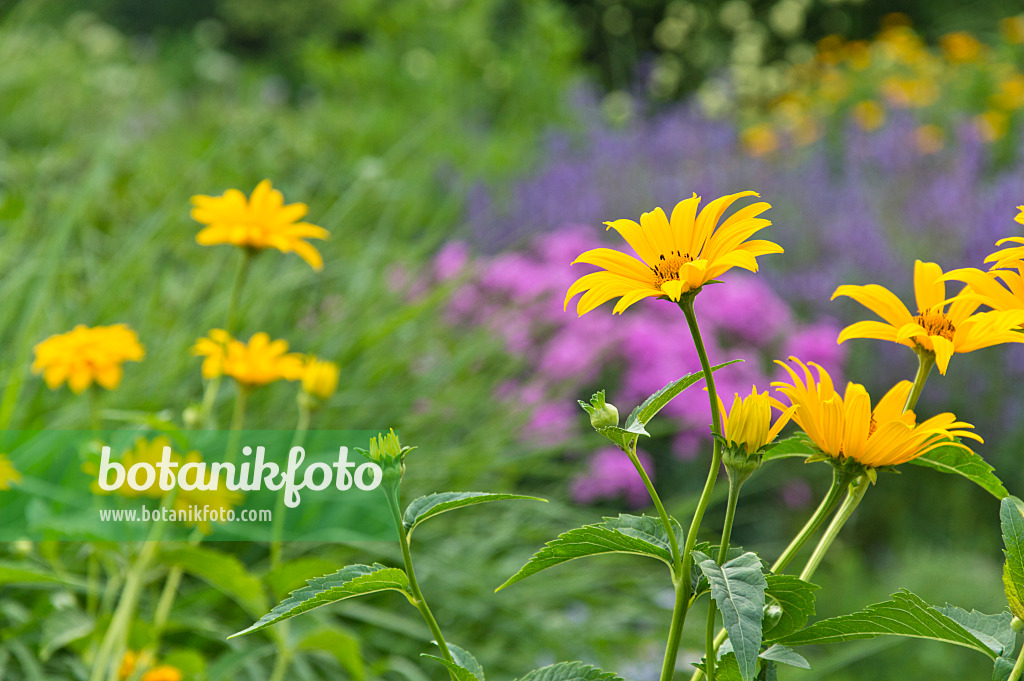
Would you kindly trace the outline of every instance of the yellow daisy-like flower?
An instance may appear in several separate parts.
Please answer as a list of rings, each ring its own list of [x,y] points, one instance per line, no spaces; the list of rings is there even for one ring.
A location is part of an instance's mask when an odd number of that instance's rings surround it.
[[[1024,237],[1008,237],[998,241],[995,246],[1001,246],[1007,243],[1013,243],[1018,245],[999,250],[987,256],[984,260],[985,263],[994,263],[990,268],[995,269],[1012,268],[1017,266],[1019,262],[1024,261]],[[1020,213],[1013,219],[1024,226],[1024,204],[1016,207]]]
[[[231,377],[247,387],[262,386],[278,380],[299,380],[303,377],[304,359],[300,353],[288,353],[288,342],[280,339],[271,341],[269,335],[263,332],[253,334],[247,345],[233,338],[223,330],[213,329],[209,336],[198,340],[192,349],[192,354],[205,357],[202,367],[203,376],[208,379],[223,375]]]
[[[35,359],[32,365],[32,373],[41,374],[49,389],[56,389],[66,382],[72,391],[77,394],[83,392],[95,382],[109,390],[115,389],[121,382],[123,375],[122,363],[126,361],[140,361],[146,356],[136,333],[123,323],[109,326],[87,327],[79,324],[72,331],[50,337],[35,346]]]
[[[183,675],[179,669],[170,665],[161,665],[148,671],[142,676],[140,681],[182,681]]]
[[[731,408],[727,414],[723,401],[718,397],[721,414],[724,438],[729,445],[744,448],[748,454],[754,454],[772,442],[790,419],[796,408],[784,409],[774,425],[771,424],[772,412],[772,400],[768,393],[759,393],[756,386],[753,386],[751,394],[742,399],[736,392]]]
[[[620,313],[643,298],[661,296],[678,302],[685,292],[696,290],[735,266],[757,272],[756,256],[784,252],[781,247],[771,241],[746,239],[772,223],[758,216],[771,206],[765,202],[758,202],[739,209],[719,225],[724,212],[739,198],[759,195],[751,190],[717,198],[697,213],[700,197],[695,196],[677,203],[669,219],[661,208],[642,214],[639,224],[626,218],[605,223],[609,228],[614,228],[634,250],[639,259],[608,247],[593,249],[580,255],[573,263],[588,263],[605,269],[581,277],[568,290],[563,307],[577,294],[583,293],[577,304],[577,312],[581,316],[613,298],[620,298],[612,313]]]
[[[228,244],[258,250],[273,248],[285,253],[294,252],[316,270],[321,270],[323,266],[322,255],[304,239],[327,239],[330,233],[324,228],[305,222],[297,222],[308,213],[308,206],[302,203],[284,204],[283,193],[272,188],[270,180],[262,180],[248,199],[238,189],[229,189],[221,196],[194,195],[191,200],[194,206],[190,214],[196,221],[207,226],[197,234],[196,241],[201,245]]]
[[[305,393],[325,400],[332,395],[337,388],[340,373],[338,365],[333,362],[319,359],[314,356],[310,356],[306,360],[303,370],[302,379],[302,388]]]
[[[844,285],[837,288],[832,297],[849,296],[877,314],[886,321],[861,321],[846,327],[838,336],[838,344],[853,338],[869,338],[897,342],[917,351],[926,351],[934,354],[940,373],[945,374],[953,353],[964,353],[1003,343],[1024,341],[1024,335],[1014,332],[1015,328],[1024,322],[1024,311],[990,312],[974,313],[980,304],[973,292],[966,288],[950,300],[946,298],[945,283],[941,269],[937,264],[915,261],[914,280],[917,314],[913,315],[898,297],[880,285]]]
[[[22,480],[22,476],[19,471],[15,468],[9,458],[5,454],[0,454],[0,490],[10,490],[13,484],[17,484]]]
[[[918,424],[914,411],[902,411],[912,387],[912,382],[902,381],[895,386],[872,408],[869,394],[862,385],[849,382],[842,397],[835,389],[830,375],[817,364],[811,363],[819,375],[816,382],[808,366],[795,357],[789,357],[803,369],[803,378],[785,362],[777,361],[792,377],[792,384],[779,381],[771,384],[788,398],[795,411],[792,418],[822,452],[837,461],[852,460],[868,468],[899,465],[923,455],[938,447],[949,445],[969,450],[968,446],[952,441],[953,437],[966,437],[982,442],[981,438],[970,431],[974,426],[957,420],[953,413],[940,414]]]
[[[1016,271],[1005,269],[997,269],[982,271],[975,268],[964,268],[950,271],[944,275],[944,279],[965,282],[973,291],[973,298],[997,311],[1009,311],[1024,312],[1024,261],[1014,261]]]

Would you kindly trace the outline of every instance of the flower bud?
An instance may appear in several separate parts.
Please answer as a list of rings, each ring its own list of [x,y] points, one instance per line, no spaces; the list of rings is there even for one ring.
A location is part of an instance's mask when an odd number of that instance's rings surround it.
[[[394,430],[390,429],[388,434],[381,434],[371,439],[369,450],[356,449],[361,453],[380,465],[382,470],[382,482],[385,487],[396,487],[404,475],[405,469],[404,459],[415,447],[402,446]]]
[[[723,453],[722,460],[729,476],[736,484],[742,484],[762,465],[763,453],[760,449],[752,453],[748,453],[746,445],[733,443],[722,440]]]
[[[1024,630],[1024,621],[1020,618],[1015,616],[1011,621],[1010,625],[1012,630],[1018,633]]]
[[[619,416],[618,411],[615,406],[606,402],[605,397],[605,391],[601,390],[593,395],[589,404],[579,401],[582,408],[589,414],[592,427],[598,430],[605,428],[618,426],[619,420]]]
[[[783,614],[783,608],[775,602],[765,607],[763,616],[764,622],[764,631],[766,632],[777,625],[781,619]]]

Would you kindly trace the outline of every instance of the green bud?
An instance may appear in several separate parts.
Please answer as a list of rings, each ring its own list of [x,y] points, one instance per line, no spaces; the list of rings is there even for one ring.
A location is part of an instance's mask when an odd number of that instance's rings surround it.
[[[370,441],[369,450],[356,449],[361,453],[380,465],[382,470],[382,484],[386,487],[397,486],[404,475],[405,469],[404,459],[412,451],[417,447],[402,446],[392,427],[387,434],[379,434]]]
[[[781,619],[783,614],[783,610],[781,606],[775,603],[765,606],[763,617],[765,621],[764,624],[764,629],[766,632],[777,625]]]
[[[748,453],[745,444],[736,444],[720,439],[722,446],[723,456],[722,460],[730,478],[738,484],[742,484],[761,466],[763,458],[763,452],[759,450],[753,453]]]
[[[606,402],[605,395],[605,391],[601,390],[593,395],[589,404],[579,401],[582,408],[589,414],[592,427],[598,430],[605,428],[618,426],[619,420],[619,416],[618,411],[615,406]]]
[[[1020,618],[1015,616],[1011,621],[1011,629],[1016,632],[1019,633],[1024,630],[1024,621]]]

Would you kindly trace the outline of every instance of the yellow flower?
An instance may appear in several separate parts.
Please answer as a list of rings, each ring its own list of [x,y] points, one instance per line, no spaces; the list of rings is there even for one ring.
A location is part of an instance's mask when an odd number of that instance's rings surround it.
[[[973,289],[975,299],[997,311],[1015,311],[1024,312],[1024,262],[1016,260],[1017,272],[1006,269],[994,269],[986,272],[973,268],[964,268],[951,271],[944,275],[944,279],[962,281]],[[1007,249],[1008,251],[1024,250],[1023,248]],[[999,285],[1000,280],[1006,287]],[[1001,266],[1010,263],[1000,263]]]
[[[795,408],[785,409],[773,425],[771,424],[772,410],[772,400],[768,393],[759,393],[754,385],[751,394],[742,399],[737,392],[727,415],[723,401],[719,397],[719,405],[722,416],[722,428],[726,442],[735,447],[743,447],[748,454],[753,454],[772,442],[789,420]]]
[[[273,248],[285,253],[294,252],[316,270],[321,270],[323,266],[322,255],[304,239],[327,239],[330,233],[324,228],[305,222],[296,222],[308,213],[308,207],[303,203],[285,204],[281,192],[272,188],[269,180],[264,180],[257,185],[248,201],[242,192],[236,189],[229,189],[222,196],[216,197],[201,195],[193,196],[191,200],[194,206],[191,215],[196,221],[207,226],[197,234],[196,241],[201,245],[228,244],[258,250]]]
[[[137,463],[144,463],[154,467],[161,461],[164,446],[173,446],[167,436],[158,436],[150,440],[139,437],[135,442],[132,448],[122,454],[120,460],[121,465],[127,470]],[[143,496],[159,500],[166,493],[160,488],[158,479],[154,479],[153,483],[149,488],[142,490],[136,490],[127,484],[122,485],[112,492],[104,490],[99,486],[98,474],[99,468],[93,460],[82,465],[83,472],[98,478],[91,483],[90,489],[94,494],[103,495],[114,493],[124,497],[135,498]],[[169,460],[180,465],[181,461],[181,456],[173,451]]]
[[[735,266],[757,272],[756,256],[783,252],[782,248],[773,242],[762,240],[747,241],[753,234],[771,224],[769,220],[756,217],[771,207],[767,202],[754,203],[738,210],[718,226],[723,214],[734,201],[745,196],[759,196],[755,192],[747,191],[714,199],[697,214],[700,197],[695,196],[677,203],[669,219],[661,208],[642,214],[639,224],[625,218],[606,223],[607,227],[616,229],[638,255],[639,259],[609,248],[596,248],[581,254],[573,263],[588,263],[605,269],[581,277],[568,289],[564,306],[576,295],[585,292],[576,305],[580,316],[614,298],[620,298],[612,313],[620,313],[641,299],[649,297],[666,297],[677,302],[687,291],[695,291]]]
[[[1009,117],[1005,112],[996,110],[990,110],[974,117],[973,121],[976,128],[984,141],[991,143],[996,141],[1005,136],[1009,128]]]
[[[148,671],[141,677],[141,681],[182,681],[183,677],[182,672],[178,669],[170,665],[161,665]]]
[[[994,95],[991,99],[993,105],[997,108],[1007,110],[1014,110],[1024,107],[1024,74],[1014,72],[1001,80],[999,84],[999,92]]]
[[[767,123],[759,123],[744,129],[741,134],[741,140],[744,148],[750,156],[756,158],[767,155],[775,151],[779,148],[779,138],[772,126]]]
[[[123,323],[109,326],[89,327],[78,325],[72,331],[50,337],[35,346],[35,359],[32,366],[33,373],[41,373],[49,389],[56,389],[66,381],[73,393],[78,394],[90,387],[94,381],[110,391],[119,385],[123,376],[122,363],[126,361],[140,361],[145,354],[136,333]]]
[[[230,376],[246,387],[260,386],[279,380],[298,380],[302,378],[304,362],[302,355],[288,352],[288,342],[282,339],[271,341],[269,335],[262,332],[254,334],[246,345],[225,332],[214,328],[208,337],[199,339],[192,349],[192,354],[205,357],[202,367],[203,378],[211,378],[222,375]]]
[[[12,485],[19,483],[22,479],[21,474],[17,471],[8,457],[4,454],[0,454],[0,490],[10,490]]]
[[[915,131],[914,135],[916,147],[923,155],[928,155],[939,152],[945,145],[945,133],[939,126],[932,124],[926,124],[918,127]]]
[[[322,399],[326,399],[332,395],[337,388],[339,377],[339,366],[333,362],[319,359],[311,355],[306,360],[303,370],[302,379],[302,388],[304,392]]]
[[[945,35],[940,38],[940,45],[948,61],[952,63],[965,63],[976,61],[980,55],[984,46],[969,33],[961,31]]]
[[[1012,268],[1017,267],[1019,263],[1024,260],[1024,238],[1020,237],[1007,237],[996,242],[996,246],[1001,246],[1007,243],[1013,243],[1017,245],[998,250],[987,256],[984,260],[985,263],[993,262],[992,269]],[[1024,226],[1024,205],[1017,206],[1019,214],[1013,219]]]
[[[832,297],[849,296],[881,317],[886,321],[861,321],[848,326],[839,334],[838,343],[854,338],[870,338],[898,342],[917,351],[926,351],[934,354],[939,371],[944,375],[953,353],[964,353],[1007,342],[1024,342],[1024,335],[1012,331],[1024,321],[1024,311],[974,313],[980,303],[970,290],[966,289],[950,300],[946,299],[945,284],[941,269],[937,264],[915,261],[914,280],[917,315],[912,315],[900,299],[881,285],[844,285],[837,288]]]
[[[122,680],[126,679],[134,673],[139,657],[138,653],[131,650],[127,650],[124,655],[118,672],[118,678]]]
[[[875,131],[885,123],[886,113],[883,107],[877,102],[873,100],[866,100],[857,103],[852,110],[852,116],[860,128],[866,131]]]
[[[1017,222],[1024,225],[1024,204],[1016,207],[1019,212],[1017,216],[1013,219]]]
[[[1017,15],[1000,19],[1000,31],[1005,40],[1012,45],[1017,45],[1024,44],[1024,15]]]
[[[808,366],[794,357],[789,357],[803,368],[803,379],[787,364],[777,361],[792,377],[792,385],[781,381],[772,383],[796,408],[792,418],[824,454],[838,461],[852,460],[868,468],[899,465],[916,458],[940,446],[950,445],[969,450],[965,445],[951,441],[953,437],[967,437],[982,442],[981,438],[968,430],[974,427],[970,424],[957,421],[953,413],[942,413],[917,425],[914,411],[903,411],[903,407],[912,387],[911,381],[902,381],[895,386],[872,408],[869,394],[861,384],[848,383],[843,397],[836,392],[831,378],[823,368],[813,363],[818,375],[816,383]]]

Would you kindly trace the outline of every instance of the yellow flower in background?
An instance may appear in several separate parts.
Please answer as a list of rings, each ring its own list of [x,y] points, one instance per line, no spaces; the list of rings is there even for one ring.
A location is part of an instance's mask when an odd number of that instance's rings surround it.
[[[996,110],[990,110],[974,117],[973,121],[976,128],[984,141],[991,143],[997,141],[1005,136],[1009,128],[1009,117],[1005,112]]]
[[[182,681],[183,675],[179,669],[170,665],[161,665],[148,671],[141,677],[140,681]]]
[[[886,115],[884,108],[877,101],[871,100],[866,100],[857,103],[852,110],[852,116],[860,128],[866,131],[874,131],[881,127],[885,123]]]
[[[724,438],[732,446],[744,448],[748,454],[753,454],[772,442],[790,419],[795,408],[784,409],[774,425],[771,423],[772,413],[772,400],[767,392],[759,393],[754,385],[751,394],[743,398],[736,392],[731,407],[727,414],[723,401],[718,397]]]
[[[213,329],[209,336],[198,340],[192,347],[192,354],[205,358],[202,367],[203,376],[208,379],[223,375],[231,377],[247,387],[262,386],[278,380],[299,380],[303,377],[304,361],[302,354],[288,352],[288,342],[280,339],[271,341],[269,335],[263,332],[253,334],[247,345],[233,338],[223,330]]]
[[[582,276],[568,290],[563,307],[577,294],[583,293],[577,304],[577,314],[583,315],[611,299],[619,298],[612,313],[621,313],[639,300],[649,297],[665,297],[676,302],[687,292],[697,290],[735,266],[757,272],[756,256],[784,252],[781,247],[769,240],[746,240],[772,222],[758,216],[771,207],[767,202],[757,202],[739,209],[718,225],[724,213],[738,198],[759,195],[751,190],[714,199],[697,214],[700,198],[695,195],[678,203],[669,218],[661,208],[642,214],[639,224],[631,220],[621,219],[606,223],[609,229],[614,228],[636,252],[638,259],[611,248],[596,248],[582,254],[573,262],[595,265],[604,270]]]
[[[132,675],[138,662],[139,656],[135,651],[129,650],[124,653],[117,677],[123,681]]]
[[[848,42],[845,47],[845,57],[851,68],[858,71],[868,68],[871,64],[871,53],[866,41],[860,40]]]
[[[777,150],[780,145],[778,136],[773,127],[767,123],[759,123],[744,129],[741,133],[741,141],[744,148],[750,156],[756,158],[767,155]]]
[[[952,63],[969,63],[977,60],[981,55],[984,45],[967,32],[960,31],[948,34],[941,37],[939,42],[946,59]]]
[[[1013,73],[999,81],[999,90],[991,99],[993,106],[1000,109],[1009,110],[1014,110],[1024,107],[1024,74],[1018,73]]]
[[[13,484],[18,484],[22,479],[22,475],[16,469],[8,457],[4,454],[0,454],[0,490],[10,490]]]
[[[999,21],[1001,34],[1006,42],[1015,45],[1024,44],[1024,15],[1018,15],[1007,17]]]
[[[944,131],[939,126],[932,124],[924,124],[915,129],[914,136],[915,144],[919,152],[925,155],[936,153],[944,148],[946,139]]]
[[[953,353],[964,353],[999,344],[1024,342],[1024,335],[1012,330],[1024,322],[1024,310],[974,313],[981,303],[966,289],[950,300],[946,298],[945,283],[941,269],[937,264],[915,261],[914,282],[917,314],[913,316],[901,300],[881,285],[844,285],[837,288],[831,299],[847,295],[874,312],[886,321],[859,321],[845,328],[839,335],[838,344],[854,338],[870,338],[900,343],[915,350],[933,353],[940,373],[945,374]]]
[[[310,356],[306,360],[303,370],[302,379],[302,389],[306,393],[322,399],[327,399],[336,391],[339,380],[339,366],[333,362],[319,359],[314,356]]]
[[[94,382],[109,390],[115,389],[121,382],[123,375],[122,363],[126,361],[140,361],[146,356],[136,333],[123,323],[109,326],[87,327],[79,324],[72,331],[50,337],[35,346],[35,359],[32,365],[32,373],[41,374],[49,389],[56,389],[66,382],[74,393],[79,394],[91,386]]]
[[[789,401],[795,409],[792,418],[822,452],[836,461],[852,460],[868,468],[898,465],[914,459],[938,447],[948,445],[970,450],[966,445],[951,441],[955,437],[966,437],[982,442],[981,438],[970,431],[973,425],[957,421],[953,413],[942,413],[919,424],[913,411],[902,411],[912,387],[911,381],[902,381],[894,387],[872,408],[869,394],[862,385],[849,382],[842,397],[835,389],[830,375],[817,364],[811,363],[819,375],[816,382],[808,366],[795,357],[789,357],[803,369],[803,378],[785,362],[775,361],[790,374],[792,385],[781,381],[772,383]]]
[[[201,245],[228,244],[258,250],[273,248],[285,253],[294,252],[316,270],[321,270],[323,266],[322,255],[304,239],[327,239],[330,233],[324,228],[305,222],[297,222],[309,212],[306,204],[296,203],[285,205],[282,193],[272,188],[270,180],[262,180],[248,199],[238,189],[229,189],[222,196],[214,197],[203,195],[193,196],[191,200],[194,206],[191,215],[196,221],[207,226],[197,234],[196,241]]]
[[[156,436],[151,441],[141,437],[136,440],[132,448],[122,453],[120,460],[121,465],[127,470],[137,463],[144,463],[154,467],[162,460],[163,447],[172,447],[170,461],[181,465],[182,457],[174,451],[170,440],[167,436]],[[159,487],[159,482],[156,478],[148,489],[137,490],[125,484],[112,492],[100,488],[98,479],[92,482],[90,488],[94,494],[105,495],[116,493],[121,496],[130,498],[145,497],[156,499],[162,498],[166,493]],[[91,460],[82,465],[83,471],[92,476],[98,476],[99,467]]]

